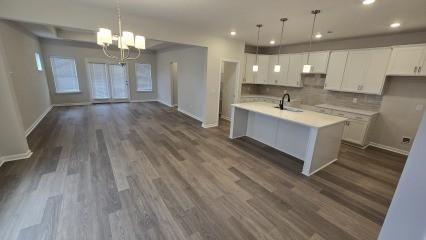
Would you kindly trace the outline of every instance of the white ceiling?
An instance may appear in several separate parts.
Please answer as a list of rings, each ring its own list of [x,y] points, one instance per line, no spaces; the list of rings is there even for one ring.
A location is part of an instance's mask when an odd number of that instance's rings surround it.
[[[285,33],[284,45],[309,41],[310,30],[312,22],[311,9],[321,9],[322,13],[318,16],[317,31],[323,34],[322,40],[355,37],[380,34],[393,33],[400,31],[411,31],[421,29],[426,29],[426,0],[377,0],[374,4],[366,6],[362,5],[361,0],[219,0],[121,0],[121,7],[123,12],[135,13],[145,17],[166,21],[172,24],[182,24],[207,31],[217,36],[230,37],[228,33],[232,30],[238,31],[235,38],[243,40],[250,44],[256,44],[256,24],[261,22],[264,26],[261,33],[261,45],[268,45],[271,39],[279,40],[280,24],[279,18],[284,17],[289,18]],[[68,0],[113,10],[116,0]],[[391,29],[388,25],[394,21],[400,21],[403,25],[398,29]],[[334,33],[327,34],[328,30]]]

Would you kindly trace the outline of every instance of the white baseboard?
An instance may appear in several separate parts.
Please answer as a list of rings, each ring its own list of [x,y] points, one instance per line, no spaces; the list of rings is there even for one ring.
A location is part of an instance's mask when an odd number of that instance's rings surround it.
[[[386,150],[392,152],[400,154],[405,155],[407,156],[409,153],[409,151],[403,150],[396,148],[380,144],[372,142],[370,142],[368,146],[371,146]]]
[[[6,162],[13,161],[17,160],[26,159],[32,156],[33,152],[30,150],[29,149],[26,153],[10,155],[6,156],[0,157],[0,166],[4,163]]]
[[[158,100],[156,99],[145,99],[143,100],[133,100],[129,101],[132,103],[136,103],[151,102],[158,102]]]
[[[204,128],[210,128],[217,127],[220,125],[218,123],[208,124],[203,123],[202,126]]]
[[[163,101],[159,99],[157,99],[158,102],[165,105],[169,107],[174,107],[172,105]]]
[[[193,115],[194,114],[189,113],[184,110],[178,108],[178,111],[186,115],[199,121],[202,122],[202,119],[197,116]]]
[[[79,106],[90,105],[93,103],[89,102],[82,102],[80,103],[71,103],[57,104],[53,104],[53,107],[58,107],[73,106]]]
[[[51,110],[53,107],[52,105],[47,108],[49,109],[46,109],[46,111],[42,113],[39,117],[25,132],[25,137],[29,137],[28,136],[37,126]]]

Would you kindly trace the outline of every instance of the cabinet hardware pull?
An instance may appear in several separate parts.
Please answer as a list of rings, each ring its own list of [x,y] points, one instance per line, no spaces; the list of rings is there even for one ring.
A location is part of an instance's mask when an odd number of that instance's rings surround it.
[[[414,71],[414,73],[417,73],[417,66],[415,66]]]
[[[418,68],[418,73],[421,73],[422,69],[422,67],[420,65]]]

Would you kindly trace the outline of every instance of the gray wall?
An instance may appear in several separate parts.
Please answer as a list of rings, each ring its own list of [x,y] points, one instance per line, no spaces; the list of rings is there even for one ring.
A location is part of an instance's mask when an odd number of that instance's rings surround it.
[[[6,58],[5,50],[7,46],[3,44],[3,33],[0,36],[0,114],[0,164],[2,163],[5,157],[16,155],[25,155],[29,150],[25,135],[23,124],[13,86],[9,76],[9,67]],[[4,25],[4,22],[0,23]]]
[[[379,236],[379,240],[398,240],[403,239],[418,240],[422,240],[426,239],[426,210],[425,206],[426,200],[426,188],[423,186],[426,181],[426,175],[423,173],[426,168],[426,163],[425,159],[426,153],[426,115],[425,115],[421,124],[411,152],[410,153],[397,187],[395,194],[389,209]]]
[[[158,99],[163,103],[170,106],[172,103],[172,90],[170,66],[171,62],[177,62],[178,96],[178,109],[183,112],[201,121],[203,121],[205,99],[206,83],[206,70],[207,52],[206,48],[198,47],[182,47],[184,48],[175,49],[157,53],[158,78],[159,94]]]
[[[397,45],[409,44],[426,43],[426,31],[424,30],[422,31],[401,33],[363,37],[346,39],[328,40],[318,40],[313,42],[312,47],[312,51],[331,50],[351,49],[362,48],[369,48],[390,46]],[[309,43],[303,43],[301,44],[283,45],[281,49],[281,53],[296,53],[309,51]],[[259,54],[278,54],[278,46],[273,47],[261,46],[259,49]],[[250,53],[256,53],[256,46],[245,46],[245,52]],[[283,40],[285,43],[285,35]]]
[[[9,67],[10,76],[18,105],[22,119],[24,129],[27,130],[38,120],[41,115],[49,109],[51,105],[45,72],[44,68],[42,72],[36,70],[35,56],[35,52],[39,52],[41,54],[39,42],[36,37],[18,25],[10,22],[0,21],[0,36],[2,37],[5,48],[5,55],[7,63]]]
[[[57,104],[84,103],[90,102],[90,80],[88,74],[86,63],[86,59],[98,59],[108,61],[110,60],[103,53],[101,48],[95,44],[57,40],[41,39],[41,46],[45,62],[47,75],[52,103]],[[54,81],[53,78],[50,63],[50,56],[68,57],[73,58],[76,60],[77,71],[81,93],[71,94],[59,94],[55,93]],[[149,52],[143,52],[141,59],[135,60],[139,63],[147,63],[151,64],[152,68],[153,88],[153,92],[136,92],[135,61],[128,61],[130,97],[132,101],[154,100],[157,99],[156,63],[156,57],[155,53]],[[118,54],[117,50],[112,52]]]

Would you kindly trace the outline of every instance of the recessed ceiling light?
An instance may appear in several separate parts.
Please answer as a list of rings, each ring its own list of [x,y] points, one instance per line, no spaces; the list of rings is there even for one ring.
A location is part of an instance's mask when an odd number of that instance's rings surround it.
[[[401,26],[401,23],[397,22],[395,22],[391,24],[390,27],[393,28],[397,28]]]
[[[375,0],[363,0],[362,4],[363,2],[363,5],[369,5],[375,2]]]
[[[321,33],[317,33],[315,36],[316,39],[318,39],[322,38],[322,34]]]
[[[230,34],[231,36],[235,36],[237,33],[235,31],[231,31]]]
[[[272,45],[276,44],[275,43],[275,40],[271,40],[270,43]]]

